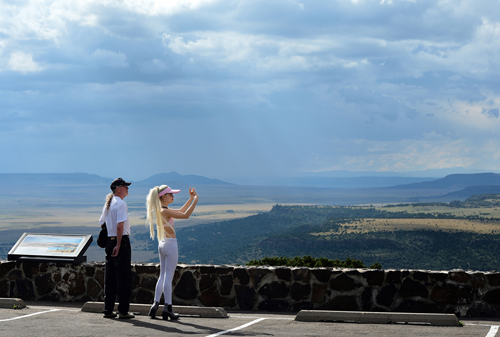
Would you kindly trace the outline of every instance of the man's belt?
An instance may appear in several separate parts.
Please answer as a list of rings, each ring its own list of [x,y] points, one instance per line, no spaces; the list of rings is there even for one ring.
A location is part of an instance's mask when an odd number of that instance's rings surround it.
[[[129,235],[122,235],[122,239],[129,239]],[[118,237],[114,236],[107,237],[111,240],[114,240]]]

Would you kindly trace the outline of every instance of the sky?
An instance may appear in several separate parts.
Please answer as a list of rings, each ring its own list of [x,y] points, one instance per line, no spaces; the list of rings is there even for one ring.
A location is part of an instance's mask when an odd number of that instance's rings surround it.
[[[174,171],[231,181],[246,177],[332,176],[347,171],[363,175],[373,172],[414,176],[428,172],[497,172],[500,159],[500,0],[377,0],[271,1],[163,0],[80,0],[76,1],[0,0],[0,173],[66,173],[81,172],[138,181],[155,174]]]

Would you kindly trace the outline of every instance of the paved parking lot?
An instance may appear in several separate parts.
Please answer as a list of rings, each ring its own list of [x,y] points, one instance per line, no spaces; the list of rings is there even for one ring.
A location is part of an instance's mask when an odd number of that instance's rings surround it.
[[[101,314],[85,312],[81,312],[81,306],[64,304],[51,304],[27,303],[28,307],[20,310],[8,309],[0,309],[0,335],[16,337],[55,336],[139,336],[143,337],[156,336],[193,336],[291,336],[420,336],[446,337],[455,336],[500,337],[498,330],[500,320],[479,321],[467,320],[464,327],[437,327],[425,325],[397,324],[366,324],[311,322],[299,322],[294,320],[295,315],[288,313],[240,312],[228,312],[229,318],[206,318],[182,316],[179,321],[164,321],[160,319],[151,319],[144,315],[138,315],[133,319],[128,320],[110,319],[104,319]]]

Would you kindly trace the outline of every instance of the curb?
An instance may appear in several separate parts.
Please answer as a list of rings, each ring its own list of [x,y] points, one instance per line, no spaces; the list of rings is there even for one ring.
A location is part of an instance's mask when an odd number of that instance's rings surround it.
[[[25,308],[26,306],[25,302],[21,299],[17,298],[0,298],[0,308],[21,309]]]
[[[296,315],[295,320],[297,321],[310,322],[319,322],[323,321],[332,322],[352,322],[378,324],[405,323],[426,323],[435,326],[461,326],[456,315],[452,314],[417,313],[405,313],[371,312],[339,311],[302,310]]]
[[[173,308],[175,312],[181,315],[198,316],[204,318],[227,318],[228,316],[226,311],[221,307],[206,307],[184,306],[175,306],[174,304]],[[102,302],[86,302],[82,307],[81,311],[86,312],[103,313],[104,303]],[[132,313],[138,313],[142,315],[148,315],[149,311],[151,307],[151,304],[137,304],[131,303],[129,311]],[[161,315],[163,305],[160,305],[156,314]],[[117,310],[117,305],[115,305],[115,310]]]

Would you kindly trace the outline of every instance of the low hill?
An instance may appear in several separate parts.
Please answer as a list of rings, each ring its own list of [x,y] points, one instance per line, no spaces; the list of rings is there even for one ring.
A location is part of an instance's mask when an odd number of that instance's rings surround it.
[[[28,186],[36,186],[40,187],[47,186],[82,186],[103,185],[108,186],[114,178],[105,178],[94,174],[80,173],[0,173],[0,185],[5,186],[17,186],[20,188],[25,188]],[[175,172],[169,172],[155,175],[138,182],[131,181],[136,184],[159,185],[163,184],[167,182],[172,185],[176,184],[211,185],[234,185],[217,179],[211,179],[206,177],[194,175],[181,175]]]
[[[443,198],[450,200],[450,199],[455,200],[463,200],[475,195],[496,194],[500,194],[500,185],[489,185],[487,186],[471,186],[458,191],[447,193]]]
[[[437,180],[416,183],[401,185],[390,187],[392,189],[440,189],[459,190],[473,186],[483,186],[500,185],[500,174],[492,173],[479,173],[475,174],[453,174]]]
[[[261,185],[295,187],[343,189],[357,189],[378,188],[415,183],[426,181],[436,180],[438,178],[419,177],[385,176],[361,176],[357,177],[286,177],[264,178],[254,178],[240,179],[239,184],[246,185]]]

